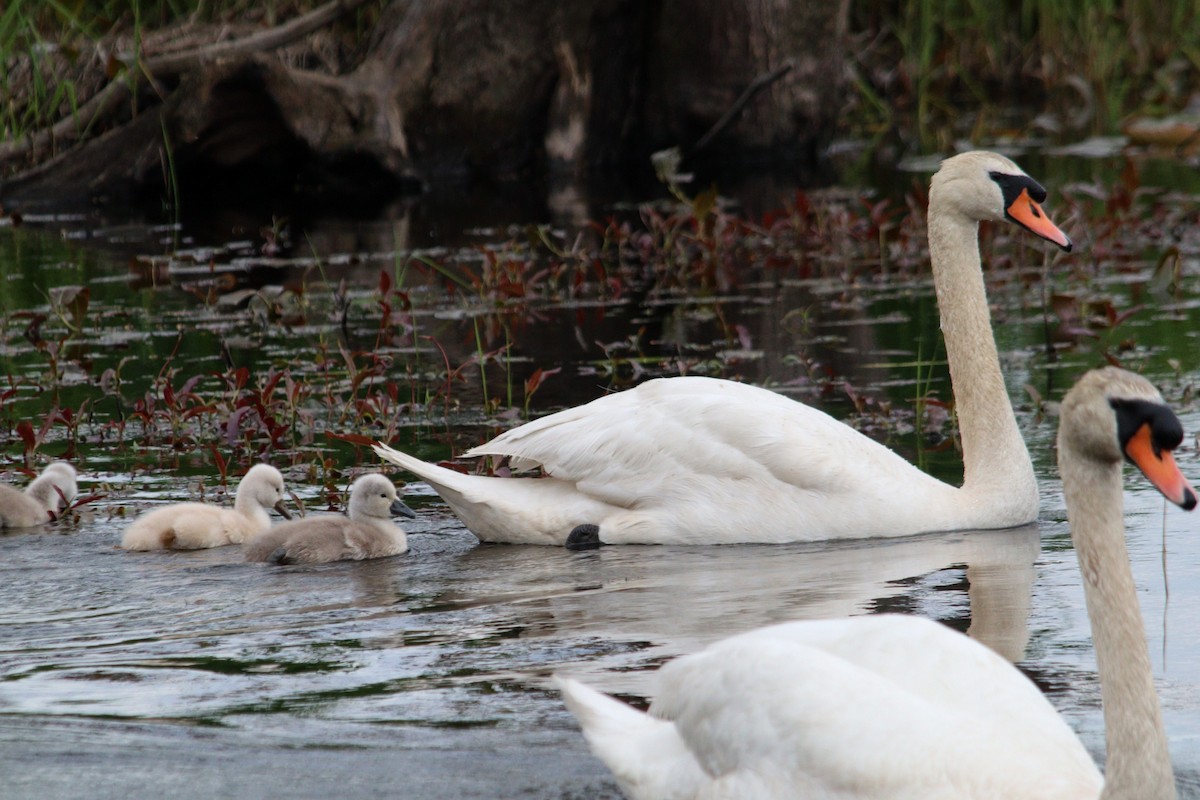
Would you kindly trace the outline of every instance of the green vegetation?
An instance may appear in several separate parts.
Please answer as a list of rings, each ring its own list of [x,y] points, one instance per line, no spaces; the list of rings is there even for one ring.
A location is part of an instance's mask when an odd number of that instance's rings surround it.
[[[1200,8],[1190,3],[1158,3],[1151,0],[1022,0],[1006,3],[913,0],[897,3],[853,3],[851,28],[857,42],[857,82],[860,100],[849,122],[866,127],[897,129],[924,147],[945,148],[958,137],[1039,134],[1069,140],[1086,134],[1116,134],[1123,119],[1130,114],[1156,114],[1179,111],[1200,86]]]

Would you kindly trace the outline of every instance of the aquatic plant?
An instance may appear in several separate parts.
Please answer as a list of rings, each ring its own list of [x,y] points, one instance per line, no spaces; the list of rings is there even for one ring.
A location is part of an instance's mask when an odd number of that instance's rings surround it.
[[[0,315],[6,382],[0,389],[0,425],[11,433],[8,457],[17,462],[102,448],[108,457],[133,464],[163,456],[219,465],[219,475],[262,458],[307,469],[316,480],[335,485],[338,467],[370,457],[365,445],[378,438],[429,437],[450,452],[577,395],[664,375],[705,374],[771,383],[783,392],[820,401],[872,435],[915,450],[954,446],[951,410],[938,400],[947,376],[935,357],[936,314],[931,301],[893,313],[889,297],[929,292],[922,188],[899,198],[842,190],[796,192],[772,211],[751,217],[727,200],[703,191],[698,199],[679,187],[672,199],[620,211],[571,231],[544,226],[515,227],[480,245],[441,250],[348,255],[328,253],[292,256],[293,239],[278,221],[263,239],[187,249],[131,260],[130,285],[144,307],[114,306],[102,284],[84,288],[76,279],[39,289]],[[1153,358],[1187,358],[1170,348],[1146,348],[1140,324],[1187,301],[1186,269],[1200,249],[1192,205],[1142,185],[1138,169],[1129,165],[1113,182],[1066,185],[1055,201],[1086,254],[1050,265],[1002,226],[985,226],[981,238],[993,293],[1045,323],[1044,341],[1030,347],[1037,359],[1100,358],[1137,365]],[[842,373],[825,322],[833,315],[893,320],[913,349],[881,357],[867,368],[908,376],[880,387]],[[575,350],[569,366],[543,344],[549,323]],[[789,354],[768,372],[762,371],[763,345]],[[615,336],[607,331],[609,318],[627,318]],[[1053,387],[1039,387],[1039,398],[1053,397]],[[1191,386],[1184,368],[1178,393]]]
[[[922,0],[913,3],[855,4],[851,10],[856,96],[845,121],[861,131],[883,136],[889,132],[926,149],[947,149],[959,136],[977,140],[1016,132],[1072,140],[1091,134],[1114,134],[1125,117],[1135,112],[1154,114],[1180,110],[1197,88],[1194,61],[1200,39],[1196,8],[1189,4],[1161,5],[1147,1],[1083,3],[1066,0],[1022,0],[1016,3],[955,3],[942,0]]]

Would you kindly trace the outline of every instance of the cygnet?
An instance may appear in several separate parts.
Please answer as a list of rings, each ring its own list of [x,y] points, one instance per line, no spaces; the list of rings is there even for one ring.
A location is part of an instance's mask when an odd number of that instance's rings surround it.
[[[282,524],[248,542],[246,546],[246,560],[279,564],[312,564],[346,560],[363,560],[403,554],[408,550],[406,533],[390,519],[397,515],[413,518],[416,514],[398,498],[396,487],[381,474],[368,474],[357,479],[351,487],[348,516],[330,515],[311,517]]]
[[[0,528],[30,527],[55,520],[69,507],[77,495],[76,472],[73,466],[65,462],[55,461],[44,468],[41,474],[22,491],[0,484]]]
[[[182,550],[201,549],[241,543],[268,530],[271,524],[268,509],[273,509],[286,519],[292,519],[284,504],[285,489],[282,475],[276,468],[260,463],[250,469],[239,484],[233,510],[196,501],[174,504],[142,514],[124,531],[121,547],[130,550],[178,549]]]

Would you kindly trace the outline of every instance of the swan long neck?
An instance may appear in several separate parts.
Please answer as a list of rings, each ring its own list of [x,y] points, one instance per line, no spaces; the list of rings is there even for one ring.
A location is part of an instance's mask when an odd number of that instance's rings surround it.
[[[382,517],[368,512],[365,506],[358,506],[352,499],[348,514],[349,519],[355,522],[369,527],[377,531],[381,534],[395,541],[406,541],[406,532],[403,527],[395,522],[391,516]]]
[[[1072,536],[1079,561],[1101,685],[1107,749],[1104,790],[1101,797],[1107,800],[1173,800],[1177,794],[1136,591],[1126,546],[1123,516],[1121,462],[1105,463],[1083,457],[1059,459]]]
[[[999,364],[981,266],[977,221],[937,201],[937,195],[932,195],[929,210],[929,240],[932,269],[955,402],[964,459],[964,490],[991,491],[1037,505],[1037,487],[1029,455],[1015,420]]]
[[[265,528],[270,527],[271,521],[269,513],[249,491],[238,491],[235,496],[234,510],[246,518],[252,519],[259,526]]]

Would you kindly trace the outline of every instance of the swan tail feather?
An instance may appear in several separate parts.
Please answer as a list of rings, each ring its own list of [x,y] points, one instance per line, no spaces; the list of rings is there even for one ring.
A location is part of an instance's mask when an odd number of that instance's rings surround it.
[[[481,513],[486,514],[486,508],[495,493],[494,479],[475,475],[469,475],[429,463],[381,443],[376,443],[372,448],[382,459],[416,475],[431,486],[474,532],[473,523]]]
[[[134,551],[145,551],[170,549],[174,546],[176,537],[175,532],[172,528],[161,528],[143,523],[139,520],[134,522],[123,534],[121,545],[123,549]]]
[[[377,443],[371,447],[380,458],[416,475],[428,483],[441,494],[444,489],[461,495],[466,489],[466,485],[471,477],[447,468],[432,464],[381,443]]]
[[[578,721],[593,753],[610,769],[626,794],[634,800],[679,800],[696,797],[698,792],[711,782],[671,722],[655,718],[580,682],[560,675],[555,675],[553,679],[567,707]]]

